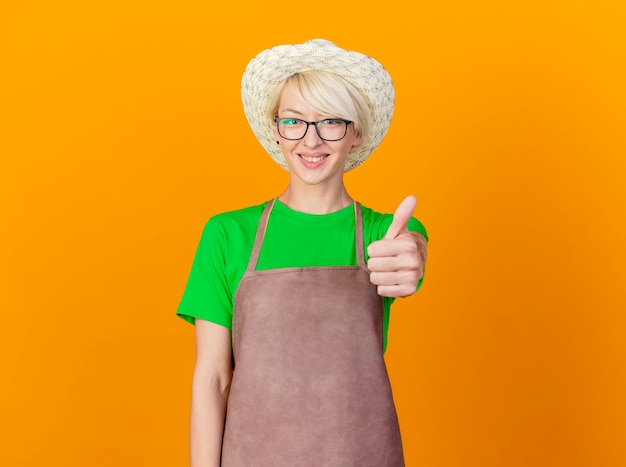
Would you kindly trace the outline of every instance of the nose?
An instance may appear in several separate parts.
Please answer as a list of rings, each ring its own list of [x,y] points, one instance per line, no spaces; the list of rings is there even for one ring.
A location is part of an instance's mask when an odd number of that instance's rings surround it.
[[[310,148],[315,147],[318,145],[322,144],[323,140],[319,136],[316,128],[314,124],[310,124],[307,126],[307,130],[303,138],[303,143],[305,147]]]

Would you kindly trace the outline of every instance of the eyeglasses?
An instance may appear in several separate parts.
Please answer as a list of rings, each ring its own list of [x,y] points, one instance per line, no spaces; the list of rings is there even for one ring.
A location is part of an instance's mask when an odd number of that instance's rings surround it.
[[[339,119],[326,119],[315,122],[310,122],[298,119],[290,118],[276,118],[275,122],[277,126],[278,132],[281,137],[288,140],[299,140],[304,138],[310,125],[314,126],[318,135],[322,140],[329,141],[338,141],[344,138],[347,133],[347,128],[351,121]]]

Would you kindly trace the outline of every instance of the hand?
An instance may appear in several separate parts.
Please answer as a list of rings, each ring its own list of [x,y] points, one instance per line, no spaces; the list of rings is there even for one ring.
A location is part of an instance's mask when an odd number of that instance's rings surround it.
[[[400,204],[396,210],[391,224],[383,239],[371,243],[368,248],[370,277],[371,282],[378,286],[378,295],[389,297],[405,297],[415,293],[417,285],[423,274],[425,251],[425,240],[421,235],[414,232],[409,232],[407,225],[416,207],[416,198],[408,195]],[[424,254],[420,255],[423,249]]]

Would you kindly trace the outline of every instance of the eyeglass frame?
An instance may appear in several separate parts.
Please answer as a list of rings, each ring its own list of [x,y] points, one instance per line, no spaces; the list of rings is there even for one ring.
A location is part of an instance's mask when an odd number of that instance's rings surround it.
[[[323,119],[319,121],[305,121],[301,119],[295,118],[280,118],[276,117],[274,121],[277,127],[277,131],[280,137],[286,140],[293,141],[297,141],[305,138],[309,128],[309,126],[313,125],[319,138],[325,141],[333,142],[343,140],[347,134],[349,124],[354,123],[353,121],[343,119],[335,118],[329,118]],[[319,131],[318,124],[327,120],[331,120],[342,121],[345,125],[345,129],[344,134],[341,138],[337,139],[326,139],[322,137]],[[278,122],[282,120],[297,120],[303,123],[307,123],[306,129],[302,137],[298,138],[288,138],[284,136],[280,133],[280,126]]]

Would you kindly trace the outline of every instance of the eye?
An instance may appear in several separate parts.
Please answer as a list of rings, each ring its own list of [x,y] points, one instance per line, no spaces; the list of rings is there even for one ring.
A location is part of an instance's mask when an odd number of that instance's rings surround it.
[[[344,121],[339,119],[324,119],[326,120],[321,120],[318,125],[325,126],[337,126],[344,125]]]
[[[293,126],[297,125],[302,124],[302,120],[290,118],[285,118],[280,120],[281,125],[286,126]]]

